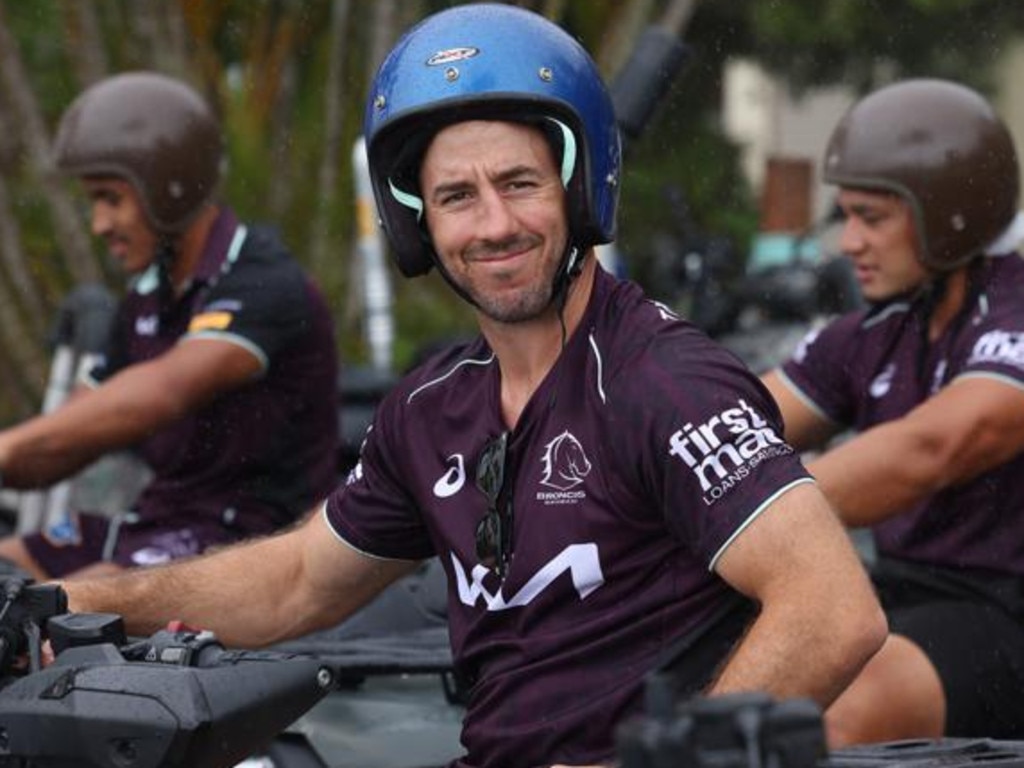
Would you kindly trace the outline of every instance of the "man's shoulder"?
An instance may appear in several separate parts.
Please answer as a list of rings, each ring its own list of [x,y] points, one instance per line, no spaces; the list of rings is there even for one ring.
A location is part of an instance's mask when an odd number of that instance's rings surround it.
[[[591,344],[602,359],[603,373],[611,380],[627,379],[632,380],[644,379],[645,375],[698,375],[701,370],[743,367],[736,356],[693,324],[670,305],[647,296],[639,287],[622,281],[605,295],[603,304],[594,320]]]
[[[905,327],[905,321],[913,309],[909,301],[899,299],[852,311],[832,318],[823,324],[809,331],[808,336],[827,339],[830,345],[840,345],[847,341],[852,341],[858,338],[867,338],[888,337],[901,332]]]
[[[606,347],[609,354],[628,358],[648,346],[656,339],[670,337],[690,343],[700,343],[704,334],[679,313],[675,308],[664,302],[648,297],[638,285],[630,281],[618,280],[605,285],[598,298],[599,304],[592,320],[592,331]]]
[[[278,229],[272,226],[263,224],[247,225],[246,238],[240,250],[238,261],[232,270],[274,270],[286,274],[303,274],[303,267],[295,258],[293,253],[286,245]]]
[[[481,337],[469,339],[455,338],[437,343],[424,350],[409,370],[390,391],[386,399],[390,401],[392,407],[402,409],[410,407],[432,411],[446,398],[454,398],[462,403],[471,402],[497,364],[496,358]]]
[[[303,267],[284,244],[276,228],[265,225],[253,225],[248,227],[245,241],[240,250],[237,260],[223,276],[217,280],[211,295],[240,292],[265,297],[268,301],[275,298],[301,302],[309,292],[318,293],[314,283]]]

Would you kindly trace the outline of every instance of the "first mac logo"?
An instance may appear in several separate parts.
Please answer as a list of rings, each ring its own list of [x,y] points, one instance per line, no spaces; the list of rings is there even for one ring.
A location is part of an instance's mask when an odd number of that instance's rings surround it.
[[[706,504],[711,504],[722,496],[736,484],[747,477],[751,469],[764,459],[788,453],[792,450],[776,433],[769,423],[741,398],[737,407],[726,409],[699,425],[687,424],[669,437],[669,454],[679,458],[690,468],[699,480]]]

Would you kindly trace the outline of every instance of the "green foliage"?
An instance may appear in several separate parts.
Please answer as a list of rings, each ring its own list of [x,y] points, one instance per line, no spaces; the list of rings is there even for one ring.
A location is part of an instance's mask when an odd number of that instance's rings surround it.
[[[654,242],[666,234],[680,236],[678,216],[667,202],[666,189],[676,187],[687,200],[695,226],[703,232],[726,235],[744,250],[757,225],[757,205],[738,167],[738,151],[722,134],[718,122],[723,67],[731,56],[751,56],[767,65],[796,90],[838,82],[862,88],[908,73],[953,77],[984,88],[992,64],[1024,26],[1024,1],[1006,0],[702,0],[685,33],[693,60],[658,110],[647,133],[627,150],[619,241],[638,280],[651,282]],[[351,148],[360,131],[369,72],[376,4],[352,1],[343,50],[343,110],[335,189],[321,196],[317,183],[324,159],[326,84],[332,44],[329,38],[331,0],[146,0],[152,20],[179,13],[187,33],[188,76],[212,96],[223,118],[231,158],[225,194],[243,217],[277,223],[300,260],[312,268],[337,309],[344,357],[361,363],[367,357],[357,313],[347,312],[354,223]],[[0,0],[5,22],[15,39],[43,118],[51,129],[82,85],[70,56],[83,43],[70,9],[89,0]],[[469,311],[436,276],[408,281],[393,274],[398,332],[394,357],[401,368],[413,359],[417,347],[439,336],[463,335],[474,326]],[[13,195],[24,249],[47,301],[55,302],[71,280],[50,256],[54,247],[51,213],[21,150],[13,167],[0,167]],[[130,28],[140,0],[90,1],[102,29],[102,57],[113,71],[156,65],[157,53]],[[557,20],[596,54],[626,9],[626,0],[531,2],[530,7],[562,13]],[[404,0],[396,5],[401,26],[455,3],[448,0]],[[327,260],[312,264],[318,212],[326,211]],[[668,6],[668,0],[650,3],[652,20]]]
[[[1016,0],[776,0],[762,1],[746,0],[752,38],[749,52],[786,79],[794,89],[842,81],[863,91],[895,76],[928,75],[960,80],[984,90],[993,65],[1011,39],[1024,31],[1024,4]]]

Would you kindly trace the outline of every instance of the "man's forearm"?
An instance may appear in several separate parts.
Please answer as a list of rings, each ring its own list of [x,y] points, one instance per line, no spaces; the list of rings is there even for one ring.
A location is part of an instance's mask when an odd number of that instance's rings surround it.
[[[100,456],[108,449],[102,445],[90,445],[82,441],[69,439],[75,428],[75,423],[64,424],[62,419],[54,420],[53,416],[35,418],[0,433],[0,468],[5,486],[22,489],[45,487],[70,476]]]
[[[862,606],[847,606],[824,616],[817,612],[802,610],[798,600],[782,609],[762,611],[708,691],[710,695],[744,691],[764,691],[777,698],[811,697],[824,709],[838,696],[880,646],[885,637],[885,620],[876,604],[866,600]]]
[[[298,583],[294,568],[299,559],[279,555],[282,548],[288,546],[284,535],[237,545],[214,554],[147,569],[135,569],[119,574],[91,579],[66,581],[63,585],[69,596],[69,609],[74,612],[110,612],[122,615],[130,634],[147,635],[174,620],[181,620],[193,627],[213,630],[225,644],[248,647],[267,645],[299,631],[295,626],[298,609],[290,610],[292,603],[287,586]]]
[[[943,475],[942,456],[894,424],[877,427],[849,440],[808,463],[807,467],[847,527],[869,526],[906,511],[940,488]]]

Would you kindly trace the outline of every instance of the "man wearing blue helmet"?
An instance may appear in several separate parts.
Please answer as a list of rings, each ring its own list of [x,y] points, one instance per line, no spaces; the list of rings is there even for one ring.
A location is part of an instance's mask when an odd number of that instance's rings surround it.
[[[74,608],[119,610],[140,630],[175,616],[216,631],[230,643],[269,643],[339,621],[425,558],[439,556],[448,580],[449,631],[457,672],[470,689],[458,766],[591,765],[614,759],[616,725],[642,708],[644,677],[655,668],[669,666],[682,694],[763,689],[779,696],[810,696],[827,706],[883,642],[885,621],[848,539],[781,433],[777,410],[756,378],[694,328],[599,267],[592,247],[613,237],[620,168],[619,140],[610,99],[591,59],[571,37],[538,15],[509,6],[484,4],[453,8],[426,19],[397,44],[378,72],[367,109],[366,138],[378,209],[403,273],[416,276],[436,267],[477,313],[481,337],[435,355],[401,382],[378,408],[357,467],[306,525],[288,534],[133,579],[68,585]],[[186,576],[193,586],[156,607],[149,596]]]

